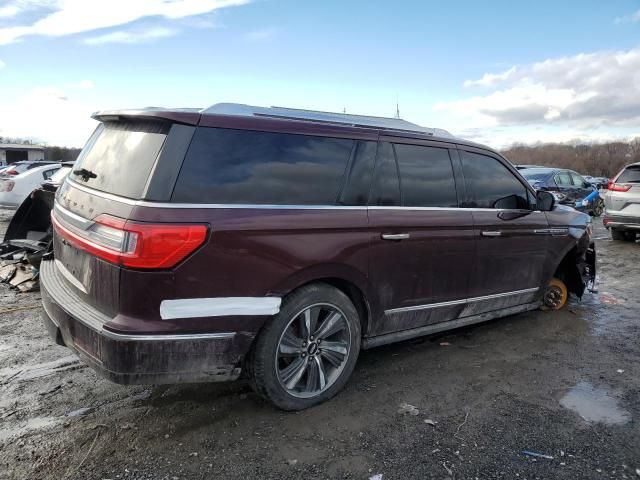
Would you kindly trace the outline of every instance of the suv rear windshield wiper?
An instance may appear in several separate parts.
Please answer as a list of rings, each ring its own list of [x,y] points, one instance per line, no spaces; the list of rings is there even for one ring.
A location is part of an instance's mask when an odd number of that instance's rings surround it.
[[[82,169],[77,169],[73,171],[74,174],[79,176],[83,179],[82,180],[86,182],[90,179],[98,177],[97,176],[97,174],[85,168],[80,168]]]

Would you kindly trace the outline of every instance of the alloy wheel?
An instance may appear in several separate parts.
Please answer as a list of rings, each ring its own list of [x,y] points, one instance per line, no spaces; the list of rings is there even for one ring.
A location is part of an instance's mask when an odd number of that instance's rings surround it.
[[[280,385],[291,395],[301,398],[315,397],[332,386],[339,377],[349,358],[351,342],[351,329],[343,312],[336,306],[329,304],[315,304],[305,308],[291,318],[280,338],[275,359],[277,376]]]

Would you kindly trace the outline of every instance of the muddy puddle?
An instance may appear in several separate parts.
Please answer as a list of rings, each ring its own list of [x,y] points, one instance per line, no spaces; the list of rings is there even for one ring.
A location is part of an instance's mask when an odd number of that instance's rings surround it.
[[[605,390],[601,388],[596,388],[587,382],[579,382],[576,386],[571,389],[565,396],[560,399],[560,404],[564,407],[577,413],[587,422],[594,422],[603,423],[609,425],[622,425],[631,422],[631,416],[629,412],[621,408],[618,404],[618,400]]]

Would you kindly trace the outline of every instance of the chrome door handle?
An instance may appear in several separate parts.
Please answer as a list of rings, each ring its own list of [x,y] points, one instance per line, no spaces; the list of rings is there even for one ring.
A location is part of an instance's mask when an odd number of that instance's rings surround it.
[[[501,231],[482,231],[481,234],[481,236],[486,237],[499,237],[503,234],[502,233]]]
[[[401,233],[399,234],[382,234],[381,237],[384,240],[394,240],[396,241],[401,240],[405,240],[410,238],[410,234],[406,233]]]

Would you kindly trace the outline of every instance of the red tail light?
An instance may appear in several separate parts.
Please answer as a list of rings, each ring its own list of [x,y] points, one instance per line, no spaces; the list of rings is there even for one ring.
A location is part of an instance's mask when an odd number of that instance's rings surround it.
[[[192,253],[204,243],[208,229],[206,225],[198,224],[151,224],[128,221],[102,214],[86,229],[80,229],[65,225],[52,213],[52,223],[57,233],[75,246],[109,262],[131,268],[148,269],[165,269],[173,267]]]
[[[615,181],[610,181],[609,180],[607,189],[611,191],[626,192],[630,190],[631,189],[631,185],[621,184],[617,184],[613,182]]]
[[[1,191],[11,192],[13,189],[15,185],[15,182],[11,180],[5,180],[2,184],[1,183],[2,187],[0,190]]]
[[[19,173],[18,171],[14,169],[12,169],[5,171],[5,174],[8,175],[18,175]]]

